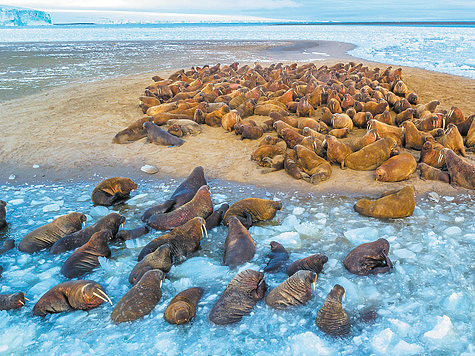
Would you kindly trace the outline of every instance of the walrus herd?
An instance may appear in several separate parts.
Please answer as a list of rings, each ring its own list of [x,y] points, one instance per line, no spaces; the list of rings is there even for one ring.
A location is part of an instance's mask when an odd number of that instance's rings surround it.
[[[475,149],[475,115],[465,115],[454,105],[448,110],[440,109],[437,99],[422,104],[418,94],[411,90],[403,80],[401,68],[371,69],[360,63],[350,62],[318,67],[313,63],[298,65],[271,64],[267,67],[234,64],[197,67],[175,72],[166,79],[159,76],[153,76],[154,83],[146,87],[144,95],[140,97],[140,106],[146,116],[118,133],[113,139],[113,143],[128,143],[146,137],[153,143],[178,147],[185,141],[175,136],[201,133],[200,125],[204,124],[234,132],[243,139],[260,140],[250,158],[268,171],[283,170],[296,179],[302,179],[314,184],[331,179],[333,163],[344,168],[375,171],[375,179],[384,182],[404,181],[419,168],[421,179],[439,180],[475,190],[474,176],[475,166],[471,161],[460,157]],[[444,148],[451,150],[454,154],[442,153]]]
[[[18,247],[22,253],[44,253],[61,254],[69,250],[75,250],[63,263],[60,272],[66,279],[81,278],[100,266],[99,258],[110,258],[113,250],[108,246],[122,239],[127,240],[142,236],[152,229],[165,232],[149,241],[137,255],[137,262],[127,277],[131,287],[116,304],[111,314],[111,320],[115,323],[130,322],[149,314],[162,299],[162,283],[168,283],[165,277],[173,280],[172,266],[183,261],[199,251],[202,239],[207,237],[207,231],[222,224],[228,227],[228,233],[224,241],[223,264],[235,268],[253,259],[256,251],[256,244],[251,235],[249,228],[257,223],[273,219],[282,207],[282,202],[258,198],[246,198],[229,205],[213,206],[203,168],[198,166],[177,188],[169,199],[146,210],[141,218],[147,225],[131,230],[118,230],[125,220],[120,214],[111,213],[85,228],[86,215],[76,212],[67,214],[26,234],[22,239]],[[243,270],[231,280],[210,311],[209,320],[218,326],[237,322],[250,313],[258,302],[264,299],[268,307],[279,310],[294,308],[307,303],[312,299],[312,292],[328,258],[322,254],[314,254],[292,262],[290,254],[282,244],[272,240],[267,258],[267,263],[262,272],[249,269]],[[93,309],[105,302],[113,304],[103,287],[95,281],[78,279],[60,283],[44,293],[33,307],[32,314],[43,317],[52,313]],[[350,251],[342,263],[350,273],[363,276],[389,272],[393,265],[389,257],[389,242],[382,238],[372,242],[363,244]],[[414,187],[406,187],[374,201],[364,199],[355,203],[355,210],[365,215],[380,217],[401,217],[411,215],[414,208]],[[342,305],[345,289],[336,284],[317,313],[316,324],[322,331],[334,336],[347,334],[350,330],[350,320]],[[192,320],[197,312],[197,306],[206,290],[205,286],[195,286],[181,292],[172,299],[164,313],[165,320],[172,324],[183,324]],[[129,179],[117,177],[101,182],[93,191],[91,202],[96,205],[97,197],[106,197],[100,191],[105,188],[114,196],[113,191],[124,192],[131,188],[137,188],[137,184]],[[25,293],[0,295],[0,310],[19,309],[25,305]],[[289,277],[268,292],[265,274],[284,272]],[[12,239],[9,245],[0,254],[15,247]],[[121,194],[120,202],[126,201],[128,194]],[[108,199],[108,205],[117,203],[115,199]]]

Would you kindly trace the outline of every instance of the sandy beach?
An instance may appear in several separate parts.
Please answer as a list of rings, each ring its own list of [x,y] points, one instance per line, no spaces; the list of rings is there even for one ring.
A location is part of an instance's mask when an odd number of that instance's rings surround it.
[[[327,193],[332,192],[353,195],[375,194],[382,191],[413,184],[418,194],[433,191],[449,195],[456,195],[470,191],[439,182],[420,180],[417,170],[406,182],[386,183],[374,181],[374,171],[362,171],[342,170],[334,164],[331,179],[317,185],[295,180],[283,171],[264,173],[256,163],[249,159],[258,141],[241,140],[233,133],[227,133],[221,128],[214,128],[202,125],[203,132],[196,136],[185,136],[186,143],[174,149],[146,143],[142,140],[129,144],[120,145],[110,143],[115,134],[143,115],[138,106],[138,98],[152,81],[150,76],[157,74],[165,76],[172,71],[158,73],[153,72],[55,88],[36,94],[0,103],[0,166],[0,183],[69,180],[94,180],[114,176],[143,177],[140,167],[146,164],[159,166],[159,177],[185,177],[196,165],[203,165],[208,177],[277,188]],[[403,67],[404,79],[410,89],[419,94],[422,103],[435,99],[439,100],[441,108],[448,109],[455,104],[466,114],[474,113],[475,91],[475,80],[415,68]],[[286,51],[307,48],[316,51],[323,50],[332,54],[328,59],[316,64],[327,64],[349,60],[364,62],[370,66],[386,67],[388,65],[362,61],[345,54],[350,45],[311,42],[307,41],[268,49],[274,57],[285,56]],[[7,179],[13,174],[17,177],[14,181]]]

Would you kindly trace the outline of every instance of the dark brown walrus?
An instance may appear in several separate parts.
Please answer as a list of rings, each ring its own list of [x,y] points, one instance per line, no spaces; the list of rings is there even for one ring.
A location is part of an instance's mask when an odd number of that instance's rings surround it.
[[[133,321],[149,314],[160,300],[162,296],[161,286],[165,275],[161,270],[156,269],[146,272],[141,278],[119,301],[115,307],[111,315],[112,322],[119,323]]]
[[[248,315],[252,310],[256,303],[264,297],[267,289],[267,285],[264,278],[264,274],[260,272],[248,269],[238,274],[231,280],[223,293],[213,307],[209,315],[209,320],[218,325],[232,324],[241,320],[243,316]]]
[[[113,238],[115,237],[121,224],[125,223],[125,217],[122,216],[116,213],[111,213],[100,219],[94,224],[74,233],[67,235],[56,242],[51,246],[50,253],[57,254],[65,252],[79,247],[87,243],[93,234],[102,230],[110,230]]]
[[[353,274],[365,276],[386,273],[394,266],[388,256],[390,244],[386,239],[381,238],[373,242],[361,244],[352,250],[344,259],[344,265],[347,270]]]
[[[317,184],[321,182],[329,179],[332,173],[331,164],[327,161],[318,155],[313,151],[301,145],[296,145],[294,149],[297,155],[298,159],[297,163],[304,173],[311,177],[303,179],[313,184]]]
[[[138,257],[139,262],[147,255],[154,251],[163,244],[170,243],[172,250],[173,257],[178,259],[187,255],[199,249],[202,235],[206,235],[205,224],[205,219],[197,217],[190,220],[184,224],[172,230],[168,233],[160,236],[152,240],[143,248]]]
[[[323,266],[328,260],[328,256],[317,254],[315,254],[310,256],[296,261],[289,265],[286,270],[286,274],[291,277],[295,273],[300,270],[307,270],[312,271],[318,274],[323,270]]]
[[[21,292],[17,293],[9,294],[0,294],[0,311],[5,310],[19,309],[23,307],[25,304],[25,293]]]
[[[345,158],[344,165],[345,166],[351,169],[358,170],[374,170],[391,156],[391,152],[396,146],[396,141],[390,137],[386,137],[368,145],[357,151],[349,155]]]
[[[378,218],[401,218],[411,216],[415,207],[414,187],[410,186],[407,186],[396,192],[384,195],[380,198],[375,200],[361,199],[357,201],[354,207],[355,211],[363,215]]]
[[[147,133],[147,137],[149,141],[153,143],[158,145],[171,146],[181,146],[185,141],[177,137],[172,135],[158,126],[152,122],[144,122],[143,126]]]
[[[208,217],[206,219],[206,230],[210,230],[220,225],[223,219],[224,215],[229,208],[228,204],[224,203],[217,209]]]
[[[82,227],[87,219],[85,215],[81,213],[74,212],[57,218],[52,222],[40,227],[27,234],[20,242],[18,247],[20,251],[27,253],[34,253],[52,246],[55,242],[69,234],[79,231]]]
[[[311,299],[312,284],[314,286],[318,275],[312,271],[308,271],[300,270],[288,278],[282,283],[270,291],[265,300],[266,304],[271,307],[277,309],[285,309],[290,306],[303,305]]]
[[[35,305],[32,312],[37,316],[45,316],[49,314],[65,312],[75,310],[89,310],[97,307],[104,302],[109,302],[112,306],[112,303],[101,285],[91,280],[75,280],[61,283],[52,288],[41,297]]]
[[[270,241],[271,252],[267,256],[269,260],[265,268],[264,267],[264,272],[271,273],[275,273],[279,271],[289,258],[289,255],[285,248],[279,243],[275,241]]]
[[[195,317],[197,305],[203,294],[203,289],[198,287],[194,287],[185,290],[176,295],[170,302],[166,309],[164,313],[164,319],[168,322],[172,324],[182,325],[187,323]]]
[[[183,205],[177,209],[167,213],[159,214],[157,213],[151,216],[147,221],[147,225],[157,230],[170,230],[184,224],[188,221],[196,217],[201,217],[205,219],[213,212],[213,205],[209,191],[209,187],[206,185],[200,188],[193,199],[189,202]]]
[[[1,200],[0,201],[0,229],[5,227],[7,226],[6,217],[6,207],[7,203],[5,201]]]
[[[345,294],[345,289],[341,286],[337,284],[328,295],[321,309],[318,311],[316,319],[316,324],[321,331],[333,336],[339,336],[348,334],[350,331],[350,321],[348,316],[342,306],[342,302]]]
[[[120,131],[116,134],[112,140],[113,143],[122,144],[136,141],[141,139],[147,137],[147,133],[143,126],[144,123],[152,120],[152,117],[145,117],[138,120],[126,128]]]
[[[236,216],[247,229],[254,223],[265,220],[269,220],[275,217],[277,211],[282,209],[282,203],[283,202],[257,198],[245,198],[231,205],[224,215],[223,221],[224,225],[228,225],[229,219],[232,216]]]
[[[135,239],[140,237],[148,233],[150,229],[146,226],[142,226],[137,228],[129,230],[121,230],[116,234],[116,238],[125,241]]]
[[[420,171],[420,179],[441,181],[446,183],[450,183],[450,175],[446,172],[439,169],[431,166],[422,162],[418,164],[418,167]]]
[[[100,265],[98,258],[103,257],[110,258],[111,254],[111,251],[107,242],[113,237],[109,230],[102,230],[93,234],[87,243],[77,249],[64,263],[60,272],[67,278],[76,278],[90,272],[95,268]]]
[[[231,216],[228,220],[228,234],[225,241],[225,248],[223,260],[224,265],[234,267],[239,266],[249,261],[253,258],[256,251],[256,245],[249,232],[242,224],[236,216]]]
[[[173,258],[172,249],[170,244],[167,243],[162,245],[153,252],[145,256],[142,260],[138,262],[129,275],[129,283],[134,284],[139,281],[143,274],[147,271],[151,269],[161,269],[165,274],[169,272],[173,264]]]
[[[417,167],[417,163],[414,157],[409,153],[405,152],[394,156],[390,158],[384,162],[376,169],[375,173],[377,181],[388,182],[395,182],[404,180],[409,178],[410,175],[415,172]]]
[[[192,171],[185,181],[180,184],[168,200],[161,204],[152,207],[146,210],[142,217],[142,221],[147,221],[153,214],[158,213],[165,213],[178,208],[192,200],[199,188],[207,184],[206,180],[204,176],[204,172],[203,167],[199,166]]]
[[[130,192],[137,189],[137,184],[128,178],[118,177],[113,177],[105,180],[97,185],[92,192],[91,199],[94,205],[110,206],[123,203],[130,198]]]
[[[14,240],[12,239],[8,239],[4,241],[1,248],[0,249],[0,255],[9,251],[13,249],[15,245]]]
[[[448,171],[450,175],[451,180],[451,184],[457,184],[463,187],[470,189],[475,189],[475,165],[460,157],[455,154],[455,152],[447,148],[441,149],[441,154],[444,156]]]

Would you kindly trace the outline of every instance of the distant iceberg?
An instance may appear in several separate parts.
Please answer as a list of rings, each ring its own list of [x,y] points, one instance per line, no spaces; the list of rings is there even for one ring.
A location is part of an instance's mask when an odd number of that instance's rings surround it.
[[[9,26],[28,26],[51,25],[52,23],[51,16],[47,13],[42,11],[24,8],[13,7],[9,6],[0,5],[0,27]]]

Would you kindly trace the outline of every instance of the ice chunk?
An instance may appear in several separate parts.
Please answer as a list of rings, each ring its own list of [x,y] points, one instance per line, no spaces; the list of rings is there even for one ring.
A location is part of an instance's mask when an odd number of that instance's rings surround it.
[[[42,208],[44,209],[42,209],[44,213],[49,212],[55,212],[60,210],[64,202],[62,201],[58,201],[58,202],[50,204],[47,205]]]
[[[358,228],[350,230],[347,230],[344,234],[345,237],[352,242],[356,244],[360,244],[370,242],[376,240],[378,237],[378,229],[377,229],[373,227],[361,227],[363,228]]]
[[[462,230],[457,226],[452,226],[450,227],[449,227],[444,230],[444,234],[447,235],[451,236],[452,235],[456,235],[461,234]]]
[[[108,215],[110,212],[108,208],[104,206],[94,206],[90,211],[90,215],[95,218],[102,217]]]
[[[91,199],[91,196],[89,195],[84,194],[84,195],[79,196],[77,199],[78,202],[85,202]]]
[[[424,333],[424,337],[435,340],[439,340],[444,338],[445,337],[450,333],[453,328],[450,318],[446,315],[441,316],[443,317],[437,316],[437,323],[433,329]]]
[[[444,199],[445,200],[449,202],[454,200],[454,197],[452,196],[445,196],[443,197]]]
[[[298,232],[292,231],[288,232],[284,232],[278,235],[271,237],[266,240],[265,239],[265,243],[270,243],[271,241],[275,241],[280,243],[281,244],[285,247],[296,247],[300,246],[301,242],[301,240]]]
[[[394,335],[394,334],[391,329],[387,328],[386,328],[374,336],[371,343],[374,350],[380,353],[385,353]]]
[[[144,200],[142,199],[148,196],[147,192],[142,194],[139,194],[135,196],[128,200],[127,204],[132,205],[134,205],[141,200]]]
[[[439,202],[440,198],[440,196],[435,192],[431,192],[429,193],[428,194],[428,199],[429,199],[435,202]]]
[[[423,349],[420,345],[407,343],[403,340],[402,340],[397,343],[392,351],[395,355],[412,355],[421,354],[423,350]]]
[[[213,260],[205,257],[194,257],[187,260],[181,264],[173,267],[170,273],[174,278],[189,278],[193,280],[196,284],[202,283],[206,284],[211,280],[218,279],[222,279],[227,272],[228,271],[228,267],[215,264]]]
[[[308,331],[307,332],[300,334],[295,335],[290,338],[289,345],[286,354],[297,355],[330,355],[334,354],[334,350],[329,347],[324,340],[320,338],[312,332]]]
[[[24,203],[24,199],[14,199],[7,202],[9,203],[7,204],[12,205],[19,205]]]
[[[304,213],[305,209],[301,207],[295,207],[293,210],[293,214],[296,215],[300,215]]]
[[[407,323],[397,319],[388,319],[392,324],[398,328],[398,334],[403,337],[407,335],[410,329],[410,325]]]
[[[413,252],[407,249],[400,249],[396,250],[393,250],[393,254],[400,258],[405,259],[414,259],[416,258],[416,254]]]

